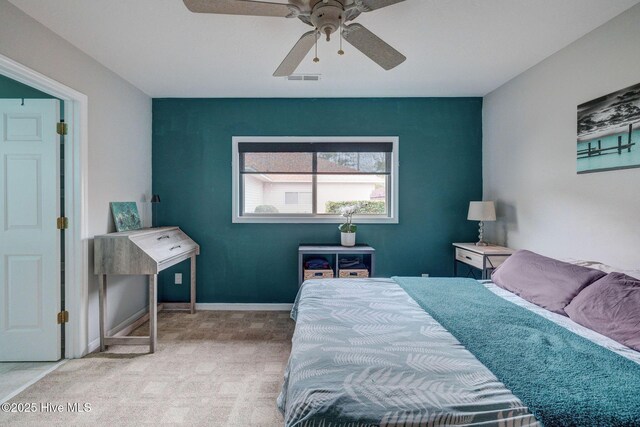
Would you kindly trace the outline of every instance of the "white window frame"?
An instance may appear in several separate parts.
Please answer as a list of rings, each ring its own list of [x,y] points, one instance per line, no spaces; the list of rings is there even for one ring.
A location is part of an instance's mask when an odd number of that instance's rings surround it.
[[[345,221],[341,215],[312,215],[308,214],[300,215],[256,216],[257,215],[245,216],[240,211],[240,180],[238,144],[247,142],[256,143],[309,143],[313,142],[374,143],[392,143],[393,147],[391,162],[392,166],[391,175],[391,186],[388,216],[372,215],[354,215],[354,223],[361,224],[399,224],[399,210],[398,206],[399,196],[399,137],[380,136],[374,137],[258,137],[234,136],[232,140],[232,223],[341,223]]]

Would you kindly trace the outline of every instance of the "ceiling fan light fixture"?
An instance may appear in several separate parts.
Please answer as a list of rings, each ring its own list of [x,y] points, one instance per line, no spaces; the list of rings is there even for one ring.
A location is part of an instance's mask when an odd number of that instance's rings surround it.
[[[344,13],[344,5],[340,2],[336,0],[328,0],[321,3],[318,3],[314,5],[309,18],[310,23],[323,34],[326,35],[326,41],[329,42],[332,34],[338,30],[341,24],[342,16]]]
[[[326,35],[326,41],[329,42],[330,42],[330,37],[333,31],[330,28],[326,27],[325,26],[324,31]]]

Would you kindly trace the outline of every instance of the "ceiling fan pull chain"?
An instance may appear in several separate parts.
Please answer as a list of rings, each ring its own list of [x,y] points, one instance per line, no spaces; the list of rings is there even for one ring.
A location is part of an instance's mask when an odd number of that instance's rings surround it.
[[[340,36],[340,43],[339,41],[340,47],[338,53],[340,55],[344,55],[343,46],[342,48],[343,36],[342,32],[343,30],[343,22],[341,19],[340,24],[340,30],[339,28]]]
[[[315,56],[313,60],[313,62],[318,63],[320,60],[318,56],[318,40],[320,33],[319,31],[316,31],[315,38],[316,36],[315,43]]]

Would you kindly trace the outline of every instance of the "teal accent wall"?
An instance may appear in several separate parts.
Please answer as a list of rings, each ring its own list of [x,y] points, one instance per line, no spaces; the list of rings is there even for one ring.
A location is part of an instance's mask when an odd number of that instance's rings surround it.
[[[16,81],[6,76],[0,75],[0,98],[6,99],[9,98],[23,98],[27,99],[34,98],[54,98],[54,97],[24,84]]]
[[[33,88],[29,86],[2,75],[0,75],[0,99],[17,99],[21,98],[28,99],[53,99],[55,97]],[[61,100],[60,105],[60,118],[63,119],[65,114],[63,112],[64,104]]]
[[[158,208],[158,225],[178,225],[202,246],[197,269],[197,302],[260,303],[291,303],[297,292],[297,248],[299,243],[339,243],[337,224],[232,224],[232,136],[399,136],[400,224],[359,225],[357,240],[377,248],[377,276],[429,274],[433,276],[450,276],[453,272],[452,242],[477,240],[477,223],[465,220],[469,201],[482,199],[482,98],[448,98],[350,99],[153,99],[153,192],[161,196]],[[161,299],[177,301],[188,301],[188,263],[183,263],[162,273],[159,282]],[[183,272],[185,285],[173,285],[174,272]]]

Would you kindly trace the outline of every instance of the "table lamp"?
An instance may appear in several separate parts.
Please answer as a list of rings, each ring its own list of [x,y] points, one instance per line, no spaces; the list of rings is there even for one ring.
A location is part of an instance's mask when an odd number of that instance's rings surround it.
[[[160,196],[156,194],[153,194],[151,199],[150,201],[152,205],[153,209],[152,216],[152,227],[157,227],[157,206],[160,202]]]
[[[485,221],[495,221],[496,219],[495,205],[493,201],[472,201],[469,206],[468,215],[468,220],[479,221],[479,241],[474,245],[479,246],[487,246],[488,244],[483,241],[483,230]]]

